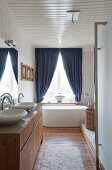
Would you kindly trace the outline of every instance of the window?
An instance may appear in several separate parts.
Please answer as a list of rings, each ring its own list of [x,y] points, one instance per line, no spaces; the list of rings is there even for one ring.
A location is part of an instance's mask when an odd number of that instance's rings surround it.
[[[63,100],[63,101],[68,102],[74,102],[75,97],[72,91],[67,78],[63,65],[62,56],[61,58],[61,54],[60,52],[59,56],[55,72],[49,88],[45,96],[44,97],[44,102],[53,102],[53,101],[55,102],[56,101],[55,96],[59,93],[60,93],[66,97]]]
[[[13,72],[11,61],[9,53],[8,52],[7,62],[6,60],[6,65],[3,76],[2,77],[0,84],[0,95],[2,95],[4,93],[9,93],[14,97],[12,98],[17,98],[18,94],[18,86],[16,81],[15,76]]]

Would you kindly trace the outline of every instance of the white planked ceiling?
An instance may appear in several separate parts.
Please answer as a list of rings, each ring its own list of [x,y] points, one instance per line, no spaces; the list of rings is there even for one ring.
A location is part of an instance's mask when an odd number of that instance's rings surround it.
[[[94,22],[96,22],[109,21],[112,17],[112,0],[6,0],[8,6],[16,18],[21,27],[27,34],[30,38],[33,44],[37,47],[90,47],[94,45]],[[73,24],[69,21],[66,20],[66,11],[68,10],[80,10],[80,16],[78,21],[74,22],[74,24]]]

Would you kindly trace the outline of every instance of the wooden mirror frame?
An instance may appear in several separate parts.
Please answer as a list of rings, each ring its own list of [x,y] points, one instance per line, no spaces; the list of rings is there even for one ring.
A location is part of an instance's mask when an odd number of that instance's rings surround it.
[[[34,81],[34,69],[27,65],[21,62],[21,80]]]
[[[26,72],[27,68],[25,64],[21,63],[21,80],[26,80]]]
[[[30,72],[31,68],[28,66],[27,65],[26,72],[26,80],[31,80],[31,70]]]
[[[30,68],[30,80],[33,81],[34,79],[34,69],[32,68]]]

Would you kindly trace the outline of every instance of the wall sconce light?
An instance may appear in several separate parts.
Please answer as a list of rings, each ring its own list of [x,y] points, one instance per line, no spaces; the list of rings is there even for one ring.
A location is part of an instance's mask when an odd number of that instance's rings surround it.
[[[12,40],[5,40],[5,44],[9,46],[10,47],[16,47],[16,43]]]

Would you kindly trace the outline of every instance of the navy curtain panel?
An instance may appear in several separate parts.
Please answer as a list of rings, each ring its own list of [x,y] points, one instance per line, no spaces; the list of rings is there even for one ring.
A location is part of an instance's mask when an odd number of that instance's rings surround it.
[[[35,51],[36,68],[36,73],[35,77],[36,83],[36,98],[37,102],[41,102],[44,98],[44,94],[45,95],[49,87],[55,70],[58,58],[59,53],[59,49],[55,48],[36,48]]]
[[[17,50],[13,48],[9,48],[9,50],[8,48],[11,59],[12,66],[13,70],[17,83],[18,83],[18,51]]]
[[[64,48],[62,49],[61,50],[62,58],[65,71],[70,85],[73,92],[75,96],[76,101],[80,101],[81,100],[82,90],[82,49],[80,48]]]
[[[6,48],[0,48],[0,81],[4,72],[7,58],[8,54],[8,49]]]

